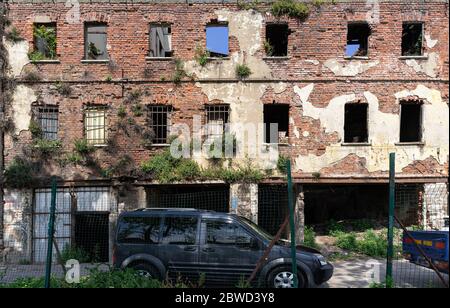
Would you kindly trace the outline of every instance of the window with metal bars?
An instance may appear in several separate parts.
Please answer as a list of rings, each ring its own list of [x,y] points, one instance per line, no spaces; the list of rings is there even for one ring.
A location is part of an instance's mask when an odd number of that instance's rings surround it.
[[[229,122],[229,116],[230,110],[228,105],[210,105],[205,107],[206,113],[207,135],[209,137],[221,137],[225,133],[227,133],[227,125]]]
[[[46,106],[44,107],[39,107],[37,111],[37,121],[42,132],[42,138],[49,140],[58,140],[58,119],[59,111],[57,106]]]
[[[106,108],[102,106],[98,107],[87,107],[85,110],[85,136],[88,143],[94,145],[104,145],[106,142]]]
[[[154,133],[153,144],[168,144],[168,138],[170,131],[171,124],[171,120],[172,106],[156,105],[148,105],[149,120],[149,124]]]

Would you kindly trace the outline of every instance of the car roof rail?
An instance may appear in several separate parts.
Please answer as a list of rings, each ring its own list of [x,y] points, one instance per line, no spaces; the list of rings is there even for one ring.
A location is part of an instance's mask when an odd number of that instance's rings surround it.
[[[142,208],[140,209],[136,209],[135,212],[156,211],[199,211],[198,209],[192,208]]]

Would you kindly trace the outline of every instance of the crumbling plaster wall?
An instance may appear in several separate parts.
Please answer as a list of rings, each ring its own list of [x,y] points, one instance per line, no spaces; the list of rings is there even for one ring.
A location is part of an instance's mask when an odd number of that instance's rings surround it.
[[[384,113],[379,110],[379,100],[374,94],[368,91],[363,93],[364,100],[368,105],[368,116],[369,144],[361,146],[343,145],[344,127],[344,104],[357,101],[357,93],[334,97],[325,108],[315,107],[308,99],[315,85],[311,84],[302,88],[295,86],[294,90],[297,94],[303,108],[303,116],[311,117],[318,120],[328,133],[337,132],[341,140],[340,142],[327,146],[325,154],[320,156],[310,155],[296,157],[296,165],[304,172],[310,173],[317,172],[324,168],[341,160],[350,155],[354,154],[366,160],[366,167],[369,172],[388,171],[389,152],[397,152],[396,172],[400,172],[414,160],[424,160],[432,156],[442,164],[447,162],[449,151],[448,141],[449,117],[448,104],[443,100],[441,92],[422,85],[411,91],[405,90],[395,94],[392,99],[399,105],[401,100],[410,97],[416,97],[424,100],[423,111],[423,145],[398,145],[400,133],[400,114]]]
[[[4,217],[4,245],[6,252],[6,260],[8,261],[31,260],[32,238],[32,203],[33,193],[31,189],[10,189],[5,190]]]

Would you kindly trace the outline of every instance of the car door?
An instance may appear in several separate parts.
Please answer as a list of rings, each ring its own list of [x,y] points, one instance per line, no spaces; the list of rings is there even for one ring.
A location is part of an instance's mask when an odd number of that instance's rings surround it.
[[[172,279],[186,279],[192,282],[196,282],[198,279],[199,243],[199,221],[197,216],[171,216],[169,215],[164,217],[163,228],[162,226],[160,259],[166,264],[169,276]]]
[[[238,223],[232,220],[222,219],[203,218],[201,222],[200,255],[199,270],[204,276],[207,285],[234,286],[245,281],[250,276],[263,253],[262,248],[256,237]]]

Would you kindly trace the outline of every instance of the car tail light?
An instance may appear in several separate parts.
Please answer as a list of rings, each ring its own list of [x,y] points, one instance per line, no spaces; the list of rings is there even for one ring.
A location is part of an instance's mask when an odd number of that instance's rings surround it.
[[[446,246],[444,242],[436,242],[435,247],[437,249],[441,249],[441,250],[446,248]]]
[[[404,239],[404,243],[407,244],[412,244],[413,243],[413,239],[412,239],[408,237],[407,237],[405,238]]]

